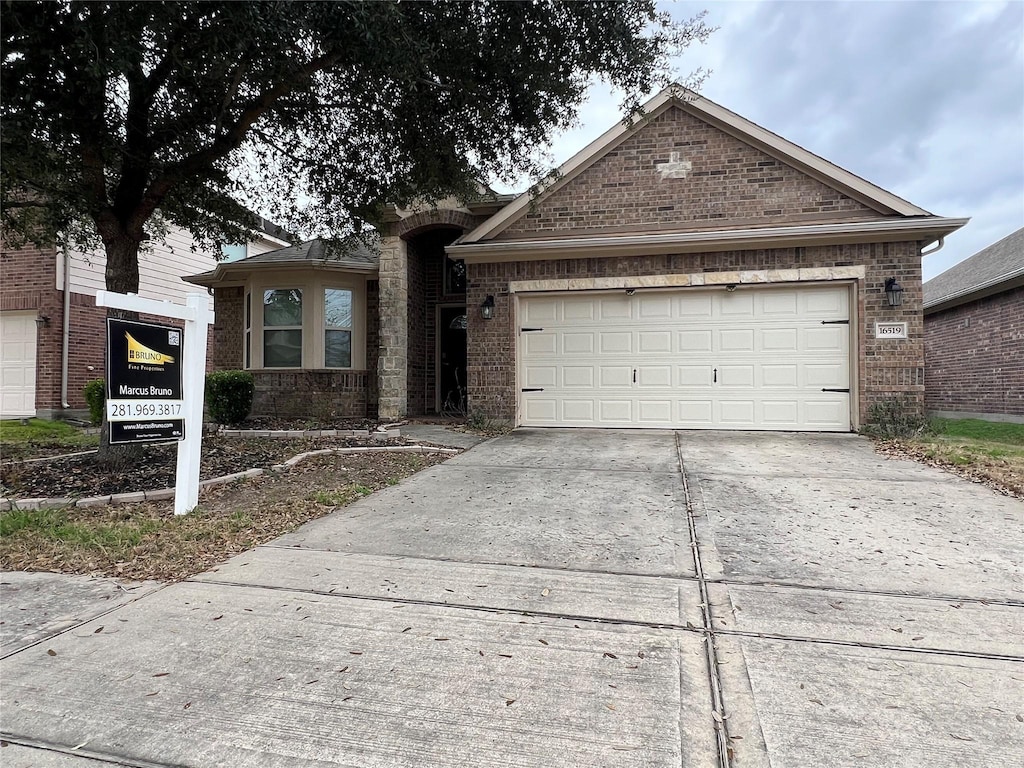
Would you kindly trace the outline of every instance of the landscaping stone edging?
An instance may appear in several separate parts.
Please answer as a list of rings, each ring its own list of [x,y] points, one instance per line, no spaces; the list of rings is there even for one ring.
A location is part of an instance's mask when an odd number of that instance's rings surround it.
[[[8,511],[15,508],[27,511],[71,506],[80,507],[90,507],[173,499],[175,494],[175,488],[166,488],[153,491],[142,491],[83,498],[32,498],[15,500],[0,498],[0,511]],[[374,446],[320,449],[299,454],[270,468],[270,472],[283,472],[312,457],[333,454],[337,455],[376,452],[409,453],[442,453],[452,455],[462,453],[461,449],[418,445]],[[231,483],[235,481],[262,475],[266,470],[261,467],[205,480],[200,482],[200,489]]]
[[[270,430],[232,429],[220,428],[214,433],[220,436],[234,438],[265,438],[282,439],[334,437],[345,437],[368,438],[381,441],[402,436],[400,430],[396,428],[391,428],[374,431],[368,430],[345,430],[331,429],[309,430]]]

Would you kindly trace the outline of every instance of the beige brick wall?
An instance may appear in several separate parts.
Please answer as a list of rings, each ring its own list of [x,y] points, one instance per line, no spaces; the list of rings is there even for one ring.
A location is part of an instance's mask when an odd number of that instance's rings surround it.
[[[633,231],[666,231],[737,228],[879,217],[876,211],[694,117],[673,106],[618,145],[597,162],[542,199],[496,238],[517,239],[588,232]],[[685,178],[662,178],[657,165],[668,162],[674,153],[692,165]]]

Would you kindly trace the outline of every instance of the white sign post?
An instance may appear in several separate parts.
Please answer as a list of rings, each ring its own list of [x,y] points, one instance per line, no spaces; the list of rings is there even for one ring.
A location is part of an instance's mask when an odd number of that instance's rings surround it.
[[[178,444],[174,506],[175,515],[187,514],[198,505],[199,476],[203,425],[202,421],[205,390],[205,376],[207,345],[207,326],[213,323],[215,317],[208,307],[208,298],[201,294],[189,294],[185,307],[171,302],[140,298],[134,294],[122,294],[99,290],[96,299],[96,305],[183,320],[185,324],[184,333],[185,346],[182,350],[182,394],[185,437]]]

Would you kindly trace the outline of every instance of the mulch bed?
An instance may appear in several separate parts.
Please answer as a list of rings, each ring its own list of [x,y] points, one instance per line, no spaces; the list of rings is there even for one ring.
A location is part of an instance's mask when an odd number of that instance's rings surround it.
[[[46,498],[85,497],[168,488],[175,485],[177,446],[173,445],[138,446],[138,456],[127,471],[112,471],[100,465],[95,454],[41,462],[5,464],[0,470],[0,482],[3,496],[9,498]],[[304,452],[320,448],[396,444],[404,444],[402,439],[370,442],[356,438],[287,439],[243,439],[208,436],[203,438],[200,477],[205,480],[255,468],[266,468]]]

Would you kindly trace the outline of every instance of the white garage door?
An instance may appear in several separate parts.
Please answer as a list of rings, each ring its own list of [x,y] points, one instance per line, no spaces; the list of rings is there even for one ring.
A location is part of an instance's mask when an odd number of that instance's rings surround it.
[[[825,431],[850,430],[850,355],[849,290],[846,286],[758,288],[743,286],[738,289],[647,291],[525,297],[520,302],[520,415],[524,426],[643,427]]]
[[[35,416],[36,352],[36,311],[26,312],[0,312],[0,414],[8,418]]]

